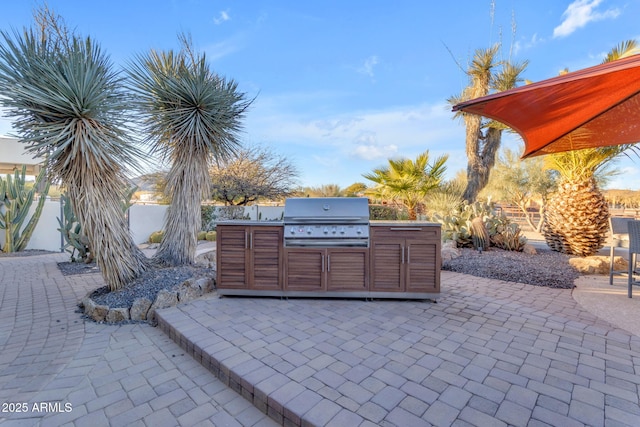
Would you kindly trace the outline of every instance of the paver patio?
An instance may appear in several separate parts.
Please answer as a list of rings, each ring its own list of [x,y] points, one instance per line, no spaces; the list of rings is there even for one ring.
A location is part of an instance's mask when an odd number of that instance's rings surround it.
[[[0,416],[3,425],[79,425],[275,425],[262,411],[288,425],[368,426],[468,425],[564,425],[640,426],[639,384],[640,338],[593,315],[576,302],[569,291],[494,281],[443,271],[442,294],[438,302],[225,298],[208,297],[180,307],[160,311],[167,334],[146,324],[108,325],[83,322],[75,304],[89,290],[103,285],[99,274],[62,277],[55,263],[67,259],[62,254],[17,258],[0,258],[0,405],[8,404]],[[27,403],[28,412],[9,411],[8,403]],[[34,412],[33,403],[53,403],[43,412]]]

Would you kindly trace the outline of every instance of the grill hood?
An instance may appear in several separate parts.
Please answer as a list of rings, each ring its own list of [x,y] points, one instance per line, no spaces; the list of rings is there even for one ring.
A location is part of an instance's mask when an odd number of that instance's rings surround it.
[[[369,220],[369,207],[367,198],[348,198],[290,198],[285,201],[284,215],[283,219],[285,224],[307,224],[311,223],[320,224],[328,224],[353,223],[366,224]]]

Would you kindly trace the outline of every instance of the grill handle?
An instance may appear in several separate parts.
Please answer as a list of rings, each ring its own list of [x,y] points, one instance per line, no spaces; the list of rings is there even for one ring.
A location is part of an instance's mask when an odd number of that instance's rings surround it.
[[[391,227],[390,230],[397,231],[420,231],[423,229],[420,227]]]

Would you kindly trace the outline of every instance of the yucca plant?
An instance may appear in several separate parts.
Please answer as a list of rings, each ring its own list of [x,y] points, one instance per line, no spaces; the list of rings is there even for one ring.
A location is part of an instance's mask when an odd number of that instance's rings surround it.
[[[146,267],[146,258],[133,241],[128,231],[120,205],[125,186],[125,167],[136,164],[135,160],[139,155],[126,131],[128,99],[118,76],[107,57],[91,39],[78,36],[56,26],[59,22],[54,17],[52,25],[58,30],[39,33],[31,29],[13,33],[1,32],[0,59],[0,84],[1,102],[7,114],[15,119],[13,123],[28,151],[36,157],[49,157],[47,170],[50,179],[61,181],[74,205],[76,215],[81,224],[95,253],[95,258],[107,284],[113,290],[121,288],[142,273]]]
[[[198,232],[201,227],[200,201],[209,194],[209,168],[213,161],[226,159],[239,148],[238,135],[241,129],[241,122],[250,103],[244,93],[239,92],[236,82],[219,76],[211,70],[204,54],[193,53],[190,41],[184,36],[180,36],[184,47],[180,52],[168,51],[152,51],[147,54],[138,56],[136,61],[128,67],[131,89],[135,95],[135,106],[142,115],[141,125],[152,151],[171,163],[171,167],[167,177],[167,190],[172,200],[164,224],[165,235],[155,256],[155,260],[166,265],[194,264]]]

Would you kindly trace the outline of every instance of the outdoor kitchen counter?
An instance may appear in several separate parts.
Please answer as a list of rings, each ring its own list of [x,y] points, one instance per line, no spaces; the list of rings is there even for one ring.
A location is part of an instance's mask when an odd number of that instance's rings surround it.
[[[283,221],[277,220],[279,221],[253,220],[223,220],[217,222],[217,225],[230,225],[253,226],[282,226],[284,225]]]
[[[287,247],[284,222],[278,221],[263,221],[236,220],[217,223],[217,290],[219,295],[237,295],[311,297],[430,299],[436,299],[440,293],[441,241],[441,224],[420,221],[371,221],[369,229],[369,245],[364,247],[347,246]]]
[[[442,226],[438,223],[427,222],[423,221],[401,220],[370,220],[370,227],[387,226],[404,226],[427,227],[439,227]]]

